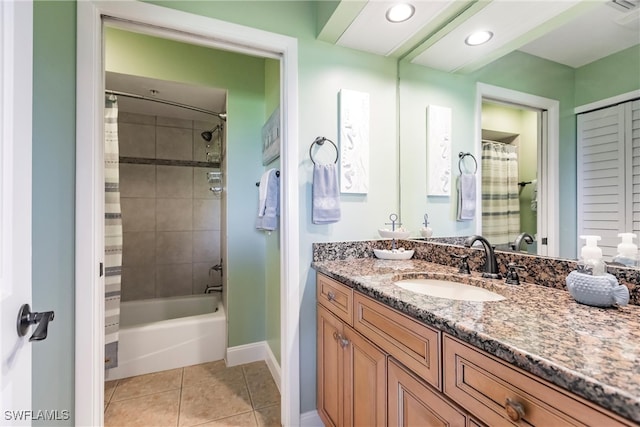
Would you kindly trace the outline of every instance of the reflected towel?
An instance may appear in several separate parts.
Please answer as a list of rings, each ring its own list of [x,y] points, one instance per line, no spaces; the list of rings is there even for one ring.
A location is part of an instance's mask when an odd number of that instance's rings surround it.
[[[457,185],[458,193],[457,216],[457,221],[464,221],[473,220],[475,216],[476,202],[476,176],[473,174],[463,174],[458,177]]]
[[[535,180],[532,180],[532,190],[531,209],[533,212],[537,211],[537,192],[538,194],[537,187],[537,179],[533,179]]]
[[[276,229],[278,224],[279,206],[279,180],[276,174],[276,169],[271,169],[266,171],[261,178],[259,191],[260,195],[260,199],[259,204],[260,208],[256,222],[256,229],[271,231]],[[264,204],[262,199],[264,193]]]
[[[328,224],[338,222],[341,216],[337,164],[324,164],[326,165],[314,164],[312,191],[312,222],[315,224]]]

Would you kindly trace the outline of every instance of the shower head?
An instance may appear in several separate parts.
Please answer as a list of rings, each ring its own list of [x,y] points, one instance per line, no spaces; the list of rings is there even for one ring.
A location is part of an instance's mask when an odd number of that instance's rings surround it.
[[[219,124],[212,129],[208,131],[205,131],[201,133],[201,137],[207,142],[211,141],[213,137],[213,133],[217,131],[221,131],[223,126]]]

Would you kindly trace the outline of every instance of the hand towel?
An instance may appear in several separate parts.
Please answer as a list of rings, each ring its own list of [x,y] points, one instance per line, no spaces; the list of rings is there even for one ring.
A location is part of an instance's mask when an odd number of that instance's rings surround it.
[[[258,216],[260,217],[264,216],[264,212],[266,207],[267,189],[268,181],[270,173],[273,169],[269,169],[262,174],[259,185],[259,199]]]
[[[337,164],[314,164],[312,191],[312,222],[315,224],[328,224],[338,222],[341,218]]]
[[[531,209],[533,212],[537,211],[537,179],[533,179],[535,180],[532,180],[532,190]]]
[[[463,174],[459,176],[457,184],[458,193],[457,216],[457,221],[464,221],[473,220],[475,216],[476,202],[476,176],[473,174]]]
[[[262,230],[271,231],[276,229],[278,224],[279,206],[279,180],[275,169],[270,169],[262,175],[259,191],[260,195],[265,194],[264,203],[264,209],[259,210],[256,222],[256,228]],[[266,180],[262,181],[266,174]],[[262,200],[260,200],[260,206],[262,206]]]

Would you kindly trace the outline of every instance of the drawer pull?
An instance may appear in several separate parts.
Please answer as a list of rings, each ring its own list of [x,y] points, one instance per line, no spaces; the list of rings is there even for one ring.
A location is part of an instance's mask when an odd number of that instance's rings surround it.
[[[334,301],[336,297],[335,298],[335,294],[331,291],[329,293],[328,291],[327,297],[329,301]]]
[[[349,340],[347,339],[341,334],[336,331],[334,331],[333,334],[333,338],[338,341],[340,346],[344,349],[345,348],[349,345]]]
[[[520,403],[510,399],[511,398],[507,398],[505,404],[505,409],[508,416],[512,421],[516,422],[525,416],[524,406]]]

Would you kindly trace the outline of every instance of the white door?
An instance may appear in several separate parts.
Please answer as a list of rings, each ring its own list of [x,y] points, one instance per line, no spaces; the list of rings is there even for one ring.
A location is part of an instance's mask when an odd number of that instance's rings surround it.
[[[1,387],[0,391],[1,399],[0,425],[30,425],[34,416],[31,412],[31,345],[28,340],[33,330],[20,339],[17,332],[17,315],[22,304],[31,302],[31,182],[32,86],[32,3],[28,1],[0,1],[0,101],[0,307]]]

